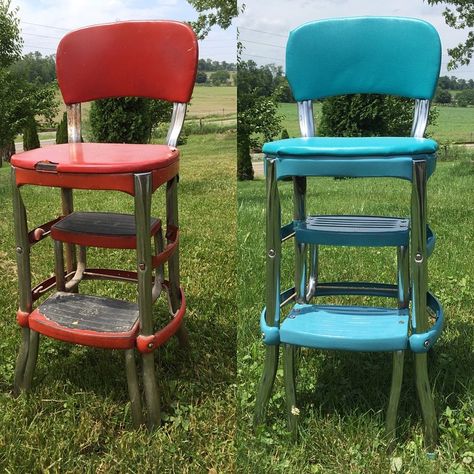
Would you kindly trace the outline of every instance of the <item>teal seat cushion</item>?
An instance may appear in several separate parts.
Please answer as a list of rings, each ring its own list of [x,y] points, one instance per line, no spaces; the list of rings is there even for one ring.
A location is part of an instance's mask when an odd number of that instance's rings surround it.
[[[368,177],[391,177],[412,180],[412,167],[414,159],[427,160],[427,177],[431,176],[436,166],[436,151],[438,147],[437,143],[430,139],[406,137],[312,137],[310,138],[297,138],[282,140],[266,143],[262,149],[268,158],[275,161],[276,167],[276,179],[282,179],[293,176],[329,176]]]
[[[309,138],[295,138],[287,139],[266,143],[263,147],[263,152],[268,155],[300,157],[314,157],[318,156],[333,157],[371,157],[394,156],[410,156],[432,154],[436,152],[438,148],[437,144],[434,140],[422,138],[406,137],[311,137]]]

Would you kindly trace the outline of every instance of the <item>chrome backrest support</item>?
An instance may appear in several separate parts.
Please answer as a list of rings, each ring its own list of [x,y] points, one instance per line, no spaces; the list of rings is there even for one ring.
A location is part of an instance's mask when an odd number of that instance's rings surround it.
[[[313,137],[315,134],[314,122],[313,113],[313,106],[311,100],[306,100],[297,102],[298,108],[298,114],[300,130],[302,137]]]
[[[181,132],[183,126],[186,113],[187,105],[188,104],[184,103],[174,102],[173,105],[173,110],[170,124],[166,140],[166,144],[169,146],[176,147],[179,136]]]
[[[423,138],[426,128],[428,120],[429,114],[430,105],[430,101],[426,99],[416,99],[415,104],[413,122],[411,132],[411,136],[417,138]]]
[[[67,105],[67,119],[68,141],[70,143],[81,143],[81,106],[80,102],[75,104]]]

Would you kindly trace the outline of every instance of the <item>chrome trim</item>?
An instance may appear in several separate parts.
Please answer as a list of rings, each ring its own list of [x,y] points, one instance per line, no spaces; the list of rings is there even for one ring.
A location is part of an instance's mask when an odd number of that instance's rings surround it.
[[[430,101],[427,99],[416,99],[415,101],[414,114],[411,132],[411,136],[418,138],[423,138],[426,128],[428,122],[430,105]]]
[[[278,183],[276,177],[276,164],[274,159],[267,159],[266,187],[266,317],[266,321],[269,326],[273,326],[278,325],[279,318],[280,298],[280,271],[281,249],[281,237],[280,239],[281,227],[280,202],[278,188]]]
[[[397,248],[397,284],[398,290],[397,294],[398,304],[399,309],[408,308],[409,304],[410,290],[409,260],[409,246],[401,246]]]
[[[150,231],[151,195],[152,185],[152,177],[151,173],[140,173],[134,175],[135,193],[135,213],[136,235],[137,263],[138,291],[139,321],[140,319],[140,334],[147,336],[153,334],[152,305],[152,269]]]
[[[73,291],[77,288],[79,284],[83,279],[86,268],[86,247],[82,246],[79,246],[79,258],[78,258],[76,270],[71,279],[65,285],[66,291]]]
[[[68,143],[81,143],[81,103],[66,105],[67,115]]]
[[[417,333],[425,332],[428,328],[428,320],[426,310],[427,286],[427,264],[426,241],[426,184],[427,180],[426,165],[426,160],[414,160],[412,167],[413,171],[412,180],[411,217],[411,253],[412,275],[412,319],[412,323]]]
[[[65,282],[64,263],[63,244],[60,240],[55,240],[54,243],[55,272],[56,283],[56,287],[57,291],[65,291]]]
[[[312,101],[310,100],[303,101],[297,102],[299,123],[301,135],[303,137],[311,137],[315,136],[314,118]]]
[[[183,127],[186,113],[187,105],[188,104],[184,103],[174,102],[173,105],[173,110],[169,128],[167,134],[166,143],[168,146],[175,147],[177,146],[178,139]]]
[[[169,282],[170,282],[169,293],[170,302],[174,312],[178,311],[181,304],[180,301],[180,283],[179,260],[179,241],[176,248],[176,249],[172,256],[169,258],[167,266],[168,266]],[[178,216],[178,177],[176,176],[167,182],[166,191],[166,221],[167,229],[170,229],[172,226],[179,227]]]
[[[30,245],[28,235],[28,228],[26,211],[20,190],[16,183],[16,175],[15,168],[11,167],[11,172],[13,203],[13,212],[15,236],[16,248],[16,256],[18,276],[19,292],[19,307],[20,311],[31,313],[32,308],[31,274],[30,261]]]
[[[309,246],[310,248],[310,273],[308,285],[307,284],[306,301],[308,304],[315,294],[317,286],[318,280],[318,245],[313,244]]]
[[[304,303],[306,293],[305,289],[306,283],[306,251],[307,247],[306,244],[298,242],[295,238],[295,278],[296,300],[297,303]],[[294,208],[293,215],[295,223],[305,220],[306,216],[306,177],[293,177],[293,200]]]

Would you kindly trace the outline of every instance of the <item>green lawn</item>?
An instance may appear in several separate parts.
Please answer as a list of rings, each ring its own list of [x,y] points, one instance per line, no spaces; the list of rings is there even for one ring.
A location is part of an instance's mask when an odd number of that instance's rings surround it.
[[[429,185],[429,220],[438,237],[435,251],[429,262],[429,286],[440,299],[446,312],[446,327],[429,358],[440,432],[438,459],[434,462],[427,461],[422,446],[422,423],[414,384],[412,357],[406,356],[404,381],[399,413],[399,443],[393,454],[388,454],[384,437],[384,414],[388,401],[391,372],[391,357],[387,354],[362,354],[303,350],[297,379],[298,407],[301,411],[299,444],[292,443],[287,434],[282,373],[279,368],[265,428],[254,433],[252,423],[255,397],[263,363],[264,349],[260,336],[259,319],[264,303],[265,270],[264,265],[264,181],[243,182],[238,185],[238,271],[239,283],[238,374],[239,420],[237,440],[239,471],[243,473],[386,473],[390,472],[431,473],[472,473],[474,445],[474,382],[472,377],[474,328],[474,241],[471,235],[474,213],[473,165],[472,156],[462,161],[440,163]],[[355,179],[343,180],[322,178],[308,181],[308,212],[408,215],[409,183],[393,180]],[[395,252],[391,249],[349,249],[325,247],[320,250],[321,280],[376,280],[393,283],[395,276]],[[292,242],[284,244],[283,279],[282,289],[292,286]],[[281,183],[284,223],[291,219],[291,183]],[[399,471],[391,471],[391,462],[403,464]]]
[[[0,472],[25,473],[48,472],[75,473],[176,472],[183,473],[232,472],[235,468],[234,435],[235,423],[236,283],[235,133],[190,137],[182,150],[179,197],[181,234],[181,277],[188,304],[186,320],[191,340],[191,352],[182,353],[174,339],[158,351],[156,358],[158,377],[162,390],[163,426],[152,433],[132,430],[122,353],[73,346],[42,338],[39,360],[31,396],[11,397],[14,361],[19,343],[20,330],[15,321],[17,301],[11,202],[8,164],[0,169],[0,325]],[[58,214],[58,193],[47,188],[29,187],[24,192],[28,207],[32,209],[30,225],[38,225]],[[75,209],[106,209],[120,211],[132,210],[133,198],[122,194],[76,191]],[[133,251],[90,251],[89,264],[133,269],[135,265]],[[48,239],[32,249],[33,279],[37,283],[52,271],[51,244]],[[135,300],[136,289],[133,285],[85,282],[82,290]],[[163,194],[158,191],[154,203],[154,215],[162,216]]]
[[[428,132],[437,140],[441,142],[449,141],[462,143],[467,142],[474,143],[474,107],[450,107],[440,105],[436,107],[439,112],[438,122],[436,126],[428,128]],[[284,103],[279,104],[279,110],[283,118],[283,127],[287,129],[291,137],[299,136],[299,130],[296,104]],[[316,127],[319,122],[322,107],[321,103],[315,103],[314,108]]]

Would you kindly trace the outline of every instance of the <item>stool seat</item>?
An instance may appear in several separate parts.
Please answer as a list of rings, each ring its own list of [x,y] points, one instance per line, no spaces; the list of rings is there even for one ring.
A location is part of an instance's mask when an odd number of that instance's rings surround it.
[[[422,138],[408,137],[313,137],[307,138],[301,137],[275,141],[264,144],[262,151],[268,155],[303,157],[313,157],[317,156],[334,157],[358,157],[407,156],[431,154],[435,153],[439,147],[434,140]]]
[[[139,313],[137,304],[125,301],[110,298],[63,292],[57,292],[47,299],[29,315],[29,328],[50,337],[71,343],[111,349],[128,349],[134,347],[139,327]]]
[[[145,144],[120,144],[98,143],[70,143],[27,151],[13,156],[10,163],[15,167],[22,169],[61,173],[101,174],[120,173],[132,173],[147,172],[165,168],[179,160],[179,152],[176,148],[165,145]]]

